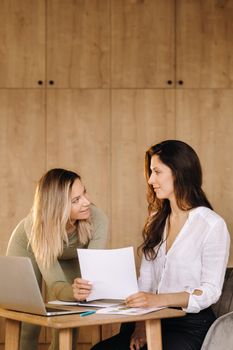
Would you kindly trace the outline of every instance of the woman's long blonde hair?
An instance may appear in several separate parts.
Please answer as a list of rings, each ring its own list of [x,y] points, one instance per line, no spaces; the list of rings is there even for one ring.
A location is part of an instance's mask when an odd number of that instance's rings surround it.
[[[58,168],[56,169],[52,169],[43,175],[39,181],[35,192],[34,201],[32,209],[32,225],[31,234],[29,238],[29,243],[31,246],[36,259],[40,263],[47,268],[53,264],[58,257],[62,255],[65,242],[68,246],[68,237],[66,227],[70,219],[71,205],[71,191],[73,183],[77,179],[81,180],[81,177],[77,173],[67,170]],[[91,225],[89,220],[79,220],[77,223],[77,229],[80,243],[83,245],[87,244],[91,237]]]

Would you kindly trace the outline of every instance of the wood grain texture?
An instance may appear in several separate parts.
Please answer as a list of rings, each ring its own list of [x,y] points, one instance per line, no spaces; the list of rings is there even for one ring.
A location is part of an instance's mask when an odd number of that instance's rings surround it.
[[[39,0],[7,0],[9,1],[0,0],[0,81],[0,87],[8,88],[9,87],[38,87],[38,80],[45,81],[45,1]]]
[[[23,90],[13,89],[11,90],[0,90],[0,169],[0,183],[1,193],[0,210],[1,232],[1,241],[0,254],[4,256],[8,241],[12,231],[20,220],[27,214],[31,207],[36,183],[40,175],[45,171],[45,105],[44,92],[41,90]]]
[[[59,350],[72,350],[72,330],[67,328],[68,329],[64,329],[60,330],[59,335]]]
[[[74,1],[68,0],[48,0],[47,21],[47,77],[48,81],[53,80],[56,87],[71,88],[84,88],[89,87],[100,88],[109,86],[109,0],[78,0]]]
[[[61,329],[92,326],[107,324],[116,324],[137,321],[141,321],[158,319],[178,317],[183,317],[185,314],[185,312],[181,310],[168,308],[162,309],[154,312],[141,315],[114,315],[100,314],[96,313],[87,317],[81,317],[77,314],[78,315],[68,315],[48,317],[30,314],[16,312],[11,310],[5,310],[0,307],[0,317],[4,317],[9,319],[21,321],[48,327],[56,329]]]
[[[168,0],[164,1],[156,0],[149,0],[145,1],[139,0],[111,0],[111,21],[112,25],[111,32],[111,86],[122,88],[134,88],[169,87],[166,82],[170,80],[174,81],[174,0]]]
[[[0,318],[0,344],[5,342],[5,319],[1,317]],[[1,344],[0,346],[0,350],[2,350],[1,348]]]
[[[7,319],[6,322],[6,327],[5,346],[5,350],[19,350],[20,329],[20,324],[18,321]],[[11,335],[15,333],[16,337],[12,337]]]
[[[141,234],[147,213],[146,192],[146,183],[144,177],[144,156],[145,152],[151,145],[164,139],[174,137],[175,133],[174,102],[174,90],[115,90],[112,94],[112,133],[111,142],[112,156],[111,160],[112,168],[112,208],[111,213],[112,228],[110,240],[110,247],[117,247],[129,246],[133,245],[136,248],[141,242]]]
[[[214,208],[226,221],[232,237],[233,231],[233,220],[232,213],[233,191],[232,161],[233,137],[232,139],[233,123],[233,90],[220,90],[208,89],[204,90],[188,89],[187,90],[177,91],[176,102],[177,100],[176,121],[176,137],[189,143],[196,151],[200,158],[203,168],[204,188]],[[231,253],[230,266],[233,263]]]
[[[90,327],[86,327],[79,329],[79,332],[77,345],[79,350],[88,350],[101,339],[101,326],[92,326]],[[40,336],[40,338],[38,348],[40,350],[46,350],[50,347],[49,346],[51,339],[49,335],[46,340],[44,336],[43,337]],[[1,342],[4,342],[5,336],[5,323],[1,317],[0,319],[1,323],[0,324],[0,336]],[[51,330],[47,328],[42,327],[42,331],[40,332],[44,335],[45,331],[50,335]],[[3,344],[1,348],[1,343],[0,346],[0,350],[4,350],[4,346]],[[114,324],[113,327],[111,328],[114,328]]]
[[[147,327],[150,330],[147,333],[148,336],[155,334],[155,331],[159,335],[156,331],[156,322],[153,320],[158,320],[163,318],[180,317],[184,316],[186,314],[182,310],[168,309],[163,309],[156,312],[136,316],[114,315],[107,315],[93,314],[88,317],[82,318],[78,315],[71,315],[61,316],[47,317],[29,314],[22,313],[6,310],[0,308],[0,316],[5,317],[10,320],[8,324],[12,323],[13,324],[18,321],[28,322],[32,324],[42,325],[53,328],[61,330],[60,343],[60,349],[71,349],[70,344],[71,336],[71,332],[70,328],[82,327],[91,326],[96,326],[104,324],[118,324],[122,322],[143,321],[147,321]],[[17,333],[13,334],[12,332],[12,344],[16,343],[16,338],[18,338],[18,334],[17,327],[15,327]],[[148,344],[154,344],[154,340],[148,339]],[[8,349],[11,350],[16,350],[16,348]],[[7,339],[9,339],[9,335],[7,335]],[[148,322],[149,320],[153,322]]]
[[[177,64],[176,73],[177,81],[183,80],[184,84],[180,87],[203,88],[233,88],[233,42],[232,38],[233,28],[233,1],[201,0],[190,0],[188,1],[178,0],[176,11],[177,16],[176,21],[176,44]]]
[[[154,320],[149,322],[147,321],[145,322],[146,326],[146,331],[147,339],[149,339],[152,341],[148,342],[147,341],[147,346],[148,350],[162,350],[162,346],[161,329],[161,321],[159,320]]]
[[[109,214],[109,185],[110,177],[109,173],[110,167],[109,149],[110,137],[109,110],[109,90],[58,90],[49,90],[47,98],[47,164],[48,168],[55,167],[60,167],[69,168],[75,170],[80,174],[93,202],[104,210]]]

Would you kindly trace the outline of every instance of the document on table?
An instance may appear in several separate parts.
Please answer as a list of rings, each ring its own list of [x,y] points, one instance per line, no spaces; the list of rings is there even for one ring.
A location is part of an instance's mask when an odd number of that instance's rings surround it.
[[[120,304],[122,305],[116,305],[111,307],[107,307],[99,310],[95,313],[104,314],[113,314],[132,315],[141,315],[156,311],[157,311],[165,307],[163,307],[157,308],[159,307],[137,308],[128,307],[124,304]]]
[[[138,288],[135,264],[133,247],[127,247],[125,248],[100,250],[102,249],[77,249],[77,250],[82,278],[92,282],[92,290],[87,300],[88,301],[102,299],[124,299],[130,295],[138,292]]]
[[[88,301],[90,302],[84,301],[63,301],[57,300],[49,301],[48,304],[59,305],[75,306],[92,307],[104,308],[109,307],[115,306],[123,303],[123,300],[105,299],[97,299],[99,300]]]

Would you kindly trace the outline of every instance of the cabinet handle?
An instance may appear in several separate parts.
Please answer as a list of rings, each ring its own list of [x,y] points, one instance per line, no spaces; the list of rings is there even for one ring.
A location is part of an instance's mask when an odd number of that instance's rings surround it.
[[[53,85],[54,83],[53,79],[52,81],[51,79],[49,82],[50,85]]]
[[[178,83],[179,85],[183,85],[184,81],[183,83],[183,80],[179,80]]]
[[[41,80],[39,80],[38,83],[38,85],[43,85],[43,81]]]
[[[167,80],[167,84],[170,85],[172,85],[173,81],[172,83],[172,80]]]

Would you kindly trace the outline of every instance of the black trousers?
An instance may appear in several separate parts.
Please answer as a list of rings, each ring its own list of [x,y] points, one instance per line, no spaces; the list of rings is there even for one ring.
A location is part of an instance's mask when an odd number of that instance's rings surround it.
[[[181,318],[161,319],[162,331],[162,338],[163,350],[200,350],[206,334],[209,328],[216,318],[211,308],[208,308],[196,314],[192,314],[190,313]],[[121,326],[120,333],[95,345],[91,350],[129,350],[130,339],[135,327],[135,323],[126,323]],[[147,350],[146,344],[141,350]]]

